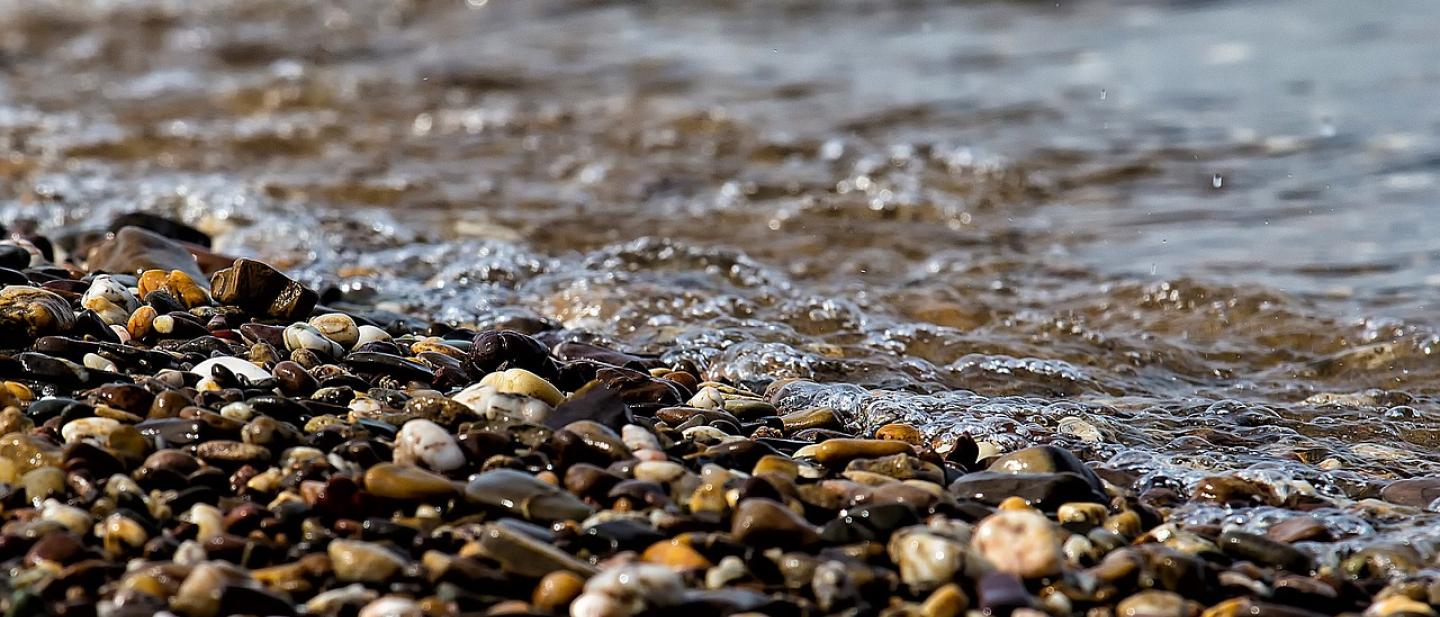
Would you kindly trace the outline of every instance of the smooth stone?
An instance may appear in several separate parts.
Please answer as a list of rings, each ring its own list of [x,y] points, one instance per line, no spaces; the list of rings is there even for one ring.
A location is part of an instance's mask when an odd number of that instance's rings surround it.
[[[1394,481],[1384,487],[1380,493],[1381,499],[1391,503],[1418,508],[1428,508],[1435,500],[1440,499],[1440,477],[1422,477]]]
[[[273,376],[266,370],[246,360],[231,356],[224,356],[207,359],[197,364],[189,372],[205,377],[213,377],[213,367],[218,365],[223,366],[238,376],[243,376],[253,382],[269,379]]]
[[[539,399],[523,395],[501,393],[494,386],[478,383],[456,393],[451,400],[468,408],[482,418],[498,424],[514,423],[535,424],[545,424],[552,411],[551,405]]]
[[[102,271],[114,273],[135,274],[148,270],[181,271],[198,281],[205,280],[204,275],[190,250],[175,241],[149,230],[132,226],[119,229],[112,238],[94,247],[89,254],[86,265],[91,271]]]
[[[358,613],[356,617],[424,617],[425,613],[419,604],[411,599],[399,596],[386,596],[377,599],[365,605]]]
[[[737,505],[732,519],[731,534],[736,541],[746,545],[789,548],[811,546],[820,541],[819,531],[803,517],[774,500],[762,498],[750,498],[742,501]]]
[[[221,465],[238,466],[243,465],[262,466],[268,463],[271,457],[271,452],[265,447],[228,440],[215,440],[199,444],[196,448],[196,457],[210,465]]]
[[[237,259],[231,267],[218,271],[211,277],[212,295],[217,302],[241,307],[248,312],[276,319],[293,321],[307,316],[318,301],[318,294],[264,263],[246,259]]]
[[[937,589],[925,600],[921,607],[921,617],[959,617],[965,613],[969,606],[970,599],[960,587],[953,583],[948,583]]]
[[[533,590],[531,602],[535,607],[543,611],[558,611],[569,605],[583,590],[585,580],[573,572],[562,570],[546,574]]]
[[[812,456],[820,464],[834,468],[841,467],[857,459],[871,459],[900,454],[914,454],[914,448],[907,443],[898,441],[840,438],[827,440],[819,444],[801,449],[809,452],[796,452],[796,457]]]
[[[549,348],[535,338],[510,330],[487,330],[476,335],[473,341],[469,361],[477,371],[488,373],[494,371],[503,365],[532,371],[543,370],[553,362],[549,356]]]
[[[1307,541],[1326,542],[1332,541],[1334,538],[1328,527],[1319,519],[1306,515],[1300,515],[1277,523],[1266,530],[1266,537],[1276,541],[1288,544]]]
[[[1022,449],[999,457],[988,467],[988,471],[1022,474],[1071,472],[1081,476],[1094,488],[1097,493],[1104,494],[1104,484],[1095,473],[1070,451],[1056,446],[1042,445]]]
[[[537,579],[556,571],[567,571],[587,578],[596,574],[597,570],[592,566],[559,549],[500,523],[486,523],[482,529],[478,547],[482,554],[499,563],[504,570],[523,577]]]
[[[546,483],[527,473],[509,469],[497,469],[474,476],[466,486],[465,495],[469,502],[508,513],[531,521],[550,522],[565,520],[582,520],[594,513],[594,509],[563,489]]]
[[[173,219],[142,211],[135,211],[122,214],[112,219],[107,229],[111,232],[115,232],[127,227],[136,227],[145,229],[171,239],[207,248],[213,246],[209,235],[189,225]]]
[[[972,540],[972,546],[998,570],[1029,579],[1051,576],[1059,573],[1065,561],[1057,526],[1043,515],[1034,511],[1012,510],[998,512],[982,520],[976,528]]]
[[[1216,542],[1221,550],[1235,558],[1247,560],[1257,563],[1281,568],[1301,574],[1308,574],[1315,566],[1314,559],[1309,555],[1289,545],[1259,535],[1231,530],[1222,533]]]
[[[1115,614],[1119,617],[1191,617],[1195,612],[1184,597],[1174,592],[1162,590],[1145,590],[1125,598],[1117,604]]]
[[[664,540],[657,542],[646,548],[641,555],[641,560],[662,565],[680,570],[704,570],[713,566],[712,562],[696,551],[687,541],[678,538]]]
[[[988,471],[965,474],[950,484],[949,491],[959,497],[969,499],[990,505],[997,505],[1009,497],[1020,497],[1033,507],[1050,512],[1067,502],[1086,502],[1105,503],[1109,500],[1102,494],[1097,492],[1083,477],[1073,473],[1024,474]]]
[[[309,325],[315,328],[319,333],[348,350],[353,348],[360,342],[360,328],[351,316],[341,313],[328,313],[314,317],[309,320]]]
[[[75,325],[75,314],[67,300],[55,293],[34,286],[5,286],[0,292],[0,342],[17,345],[27,345],[37,336],[64,333]]]
[[[463,467],[466,462],[465,454],[458,444],[454,436],[438,424],[426,419],[414,419],[404,424],[396,436],[393,460],[397,463],[405,465],[420,465],[439,472],[449,472]]]
[[[686,591],[683,579],[677,571],[665,566],[646,563],[629,563],[603,570],[585,583],[585,594],[598,594],[607,596],[625,608],[631,616],[647,610],[672,606],[682,602]]]
[[[974,579],[988,570],[989,566],[971,547],[961,540],[932,533],[924,527],[909,527],[894,534],[886,546],[891,562],[898,566],[901,579],[914,593],[927,593],[959,577]]]
[[[817,428],[837,430],[842,429],[843,425],[833,409],[828,407],[814,407],[788,413],[779,417],[784,430],[788,433],[811,428]]]
[[[851,461],[846,467],[846,472],[857,471],[875,473],[900,480],[906,480],[917,479],[942,484],[944,480],[944,471],[938,466],[909,454],[902,453],[873,459],[859,459]]]
[[[282,335],[286,348],[292,352],[303,349],[310,350],[329,358],[339,358],[344,352],[344,348],[339,344],[325,336],[318,328],[305,323],[295,323],[285,328]]]
[[[447,498],[457,494],[459,490],[455,483],[440,475],[409,465],[390,463],[377,463],[366,470],[363,479],[366,492],[380,497],[408,501]]]
[[[339,539],[330,541],[327,551],[336,578],[343,582],[381,583],[388,580],[400,573],[407,563],[406,559],[392,551],[378,544],[367,542]]]
[[[481,379],[480,384],[494,387],[500,393],[507,394],[522,395],[541,400],[553,407],[558,405],[564,401],[564,395],[554,385],[532,372],[521,368],[514,368],[503,371],[491,373]]]

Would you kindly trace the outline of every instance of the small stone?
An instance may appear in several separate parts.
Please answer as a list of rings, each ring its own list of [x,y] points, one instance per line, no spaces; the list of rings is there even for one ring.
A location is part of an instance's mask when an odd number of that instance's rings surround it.
[[[584,587],[585,595],[596,594],[607,596],[625,608],[629,615],[639,614],[647,609],[661,608],[676,605],[683,601],[685,590],[683,581],[677,572],[667,567],[645,563],[629,563],[605,570],[591,578]],[[576,606],[584,607],[578,598],[572,607],[572,615],[576,615]]]
[[[57,294],[36,287],[12,285],[0,289],[0,343],[19,346],[28,344],[39,336],[67,332],[75,323],[75,315],[67,301]]]
[[[929,592],[959,577],[970,579],[984,573],[989,568],[983,559],[961,540],[932,533],[922,527],[910,527],[895,533],[891,538],[887,546],[889,557],[898,567],[902,581],[915,593]]]
[[[572,495],[557,487],[543,482],[524,472],[508,469],[497,469],[474,476],[466,486],[465,494],[468,501],[534,521],[549,522],[564,520],[583,520],[594,512],[592,508]]]
[[[459,446],[454,436],[438,424],[425,419],[416,419],[405,423],[395,438],[394,462],[404,465],[421,465],[437,472],[448,472],[464,467],[466,460],[464,452]]]
[[[537,608],[543,611],[558,612],[565,608],[583,591],[585,580],[573,572],[563,570],[550,573],[544,576],[534,589],[531,602]]]
[[[358,334],[355,346],[373,342],[387,342],[393,340],[391,336],[381,328],[370,325],[360,325],[357,329]]]
[[[985,518],[976,528],[972,543],[975,549],[998,569],[1027,579],[1051,576],[1060,572],[1064,562],[1064,556],[1055,525],[1041,514],[1033,511],[1003,511]]]
[[[816,544],[820,539],[818,530],[801,516],[778,502],[763,498],[750,498],[739,502],[732,520],[731,536],[739,543],[762,547],[801,547]]]
[[[1384,487],[1380,493],[1381,499],[1391,503],[1418,508],[1427,508],[1440,497],[1440,477],[1421,477],[1394,481]]]
[[[499,563],[504,570],[523,577],[539,578],[556,571],[568,571],[583,577],[593,576],[596,572],[595,568],[552,545],[544,543],[526,534],[518,532],[503,524],[489,523],[482,528],[478,549],[481,554]]]
[[[356,617],[424,617],[425,614],[418,603],[411,599],[399,596],[387,596],[377,599],[365,605]]]
[[[86,264],[90,270],[126,274],[136,274],[148,270],[180,270],[196,280],[203,280],[204,276],[192,253],[182,245],[170,239],[146,229],[131,226],[122,228],[115,232],[114,237],[94,247],[89,254]]]
[[[238,306],[250,313],[281,320],[293,320],[306,317],[318,301],[318,295],[264,263],[246,259],[237,259],[231,267],[216,272],[211,278],[212,294],[216,302]]]
[[[935,590],[924,602],[921,607],[921,617],[961,617],[969,607],[969,598],[959,586],[953,583],[948,583]]]
[[[360,341],[360,328],[351,316],[340,313],[328,313],[311,318],[308,323],[325,337],[348,350],[354,348]]]
[[[222,356],[205,360],[195,365],[191,372],[204,377],[212,377],[214,366],[223,366],[238,376],[242,376],[253,382],[269,379],[273,376],[264,369],[246,360],[230,356]]]
[[[93,310],[108,325],[126,324],[130,314],[140,306],[139,300],[125,287],[107,275],[100,275],[93,280],[89,289],[82,295],[81,306]]]
[[[102,444],[106,443],[110,434],[120,427],[121,423],[114,419],[98,417],[88,417],[74,420],[65,424],[61,429],[61,434],[66,443],[74,443],[84,440],[89,440]]]
[[[1293,547],[1262,536],[1233,530],[1229,530],[1219,536],[1217,543],[1222,551],[1236,558],[1285,569],[1302,574],[1308,574],[1314,567],[1314,559],[1307,554]]]
[[[387,581],[397,575],[406,566],[406,560],[390,550],[380,545],[368,542],[336,539],[330,542],[327,549],[336,578],[344,582],[378,583]]]
[[[495,386],[482,383],[477,383],[455,394],[452,400],[467,407],[480,417],[500,425],[518,423],[543,425],[552,412],[554,407],[544,401],[530,396],[502,393]]]
[[[1306,515],[1300,515],[1285,520],[1275,524],[1266,530],[1266,537],[1279,542],[1290,544],[1307,541],[1328,542],[1333,540],[1333,535],[1325,524],[1320,520],[1314,517]]]
[[[507,370],[488,374],[479,382],[482,386],[486,385],[494,387],[496,391],[505,394],[522,395],[541,400],[553,407],[564,401],[564,395],[554,385],[532,372],[521,368],[513,368]]]
[[[1364,611],[1363,617],[1393,617],[1401,615],[1420,617],[1433,617],[1437,614],[1428,604],[1400,595],[1394,595],[1375,602]]]
[[[1104,495],[1104,485],[1097,475],[1077,457],[1069,451],[1055,446],[1044,445],[1026,448],[1001,456],[989,466],[988,471],[1021,474],[1056,473],[1073,473],[1082,477],[1100,494]]]
[[[1146,590],[1127,597],[1119,602],[1116,606],[1115,613],[1117,617],[1193,617],[1198,611],[1198,606],[1176,593],[1170,591],[1156,590]]]
[[[364,475],[364,485],[367,492],[379,497],[408,501],[449,498],[459,492],[454,483],[444,477],[414,466],[391,463],[378,463],[367,469]]]
[[[826,467],[839,468],[856,459],[870,459],[899,454],[914,454],[913,448],[910,444],[900,441],[872,440],[866,439],[836,438],[803,448],[794,455],[798,458],[809,456]]]
[[[294,351],[304,349],[316,352],[330,358],[338,358],[344,354],[344,348],[339,344],[326,337],[318,328],[306,323],[296,323],[284,328],[283,337],[287,350]]]
[[[677,538],[660,541],[646,548],[640,557],[643,561],[660,564],[680,570],[702,570],[712,567],[712,563],[697,551],[686,541]]]

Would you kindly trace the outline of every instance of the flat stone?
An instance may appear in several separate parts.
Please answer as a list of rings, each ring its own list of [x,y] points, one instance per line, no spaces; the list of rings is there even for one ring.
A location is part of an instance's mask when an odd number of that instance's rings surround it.
[[[6,286],[0,293],[0,342],[11,345],[23,345],[42,335],[63,333],[75,325],[75,315],[68,301],[53,292],[30,286]]]

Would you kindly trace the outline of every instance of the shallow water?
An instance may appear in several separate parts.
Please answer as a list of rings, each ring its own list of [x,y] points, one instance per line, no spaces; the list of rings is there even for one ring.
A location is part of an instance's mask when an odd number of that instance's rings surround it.
[[[1138,484],[1189,490],[1201,477],[1223,471],[1263,480],[1282,492],[1326,494],[1341,505],[1321,512],[1341,532],[1396,528],[1395,515],[1363,500],[1393,478],[1440,473],[1440,366],[1432,305],[1440,295],[1440,222],[1430,215],[1439,167],[1440,3],[1398,0],[1378,10],[1356,2],[923,2],[615,3],[510,1],[222,2],[0,0],[0,218],[56,230],[102,227],[113,213],[139,208],[177,216],[215,233],[221,251],[265,258],[358,302],[473,325],[537,316],[615,345],[696,361],[711,376],[757,387],[783,377],[828,383],[787,390],[787,404],[833,404],[862,428],[903,417],[936,434],[963,430],[1004,449],[1055,441],[1136,476]],[[1187,506],[1192,520],[1263,526],[1283,514]],[[1440,531],[1424,516],[1405,523]]]

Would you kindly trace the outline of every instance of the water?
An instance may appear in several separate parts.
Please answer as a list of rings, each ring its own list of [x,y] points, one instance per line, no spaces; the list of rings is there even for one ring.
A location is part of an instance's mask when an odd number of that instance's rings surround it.
[[[138,208],[174,215],[213,231],[221,251],[267,259],[359,302],[482,326],[519,316],[546,318],[606,343],[696,361],[712,376],[758,387],[787,376],[823,382],[787,393],[790,404],[831,403],[862,428],[904,418],[935,434],[965,431],[1005,449],[1054,441],[1133,475],[1138,485],[1189,489],[1206,474],[1239,473],[1288,494],[1320,494],[1336,505],[1321,512],[1338,531],[1406,530],[1370,498],[1390,479],[1440,473],[1436,318],[1439,219],[1431,215],[1439,166],[1440,4],[1424,0],[1387,1],[1385,10],[1344,0],[1216,1],[690,3],[290,1],[1,0],[0,13],[0,218],[61,230],[102,226],[113,213]],[[1192,520],[1258,525],[1276,515],[1186,506]],[[1430,517],[1404,523],[1432,533]]]

